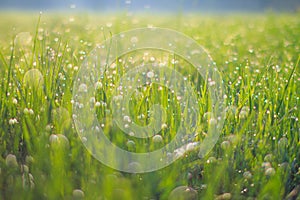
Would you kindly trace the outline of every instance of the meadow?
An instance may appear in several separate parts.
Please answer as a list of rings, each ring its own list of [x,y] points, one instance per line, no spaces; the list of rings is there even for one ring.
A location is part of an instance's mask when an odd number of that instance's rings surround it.
[[[300,89],[300,13],[291,13],[205,14],[166,14],[162,15],[119,13],[42,13],[1,12],[0,17],[0,153],[0,199],[171,199],[300,199],[300,126],[299,121]],[[74,126],[72,115],[74,100],[72,95],[74,81],[85,59],[94,48],[104,40],[120,32],[141,27],[158,27],[169,28],[181,32],[194,39],[208,51],[222,75],[226,96],[226,117],[219,141],[205,157],[199,158],[196,151],[184,151],[174,163],[162,169],[146,173],[128,173],[115,170],[103,164],[93,157],[85,147]],[[95,105],[98,119],[101,123],[112,124],[111,120],[103,120],[111,115],[109,101],[114,97],[112,92],[132,57],[139,65],[157,60],[175,68],[190,81],[197,92],[199,111],[199,118],[189,134],[193,134],[193,142],[201,142],[207,135],[208,125],[212,122],[209,118],[209,98],[206,90],[207,82],[204,77],[194,76],[193,68],[183,60],[173,55],[150,51],[133,53],[116,59],[114,65],[110,66],[107,79],[97,84],[97,93],[91,103]],[[104,127],[106,136],[118,146],[128,151],[141,152],[158,149],[169,142],[176,133],[181,117],[178,113],[180,106],[178,98],[168,88],[153,84],[146,84],[133,95],[129,104],[132,120],[145,127],[153,117],[149,112],[150,105],[159,104],[166,109],[166,122],[156,138],[151,140],[135,138],[110,125]]]

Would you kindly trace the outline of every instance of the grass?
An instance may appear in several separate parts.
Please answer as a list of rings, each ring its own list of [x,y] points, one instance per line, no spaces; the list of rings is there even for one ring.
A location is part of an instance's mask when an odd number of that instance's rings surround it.
[[[300,182],[300,138],[299,113],[300,79],[299,72],[300,46],[300,14],[242,14],[221,16],[215,15],[207,16],[197,15],[155,16],[116,14],[99,15],[95,14],[42,14],[40,17],[31,13],[4,13],[0,14],[1,18],[0,27],[0,118],[0,199],[71,199],[84,197],[88,199],[168,199],[172,190],[178,186],[191,186],[190,191],[182,194],[186,198],[196,190],[199,199],[284,199]],[[132,174],[119,172],[107,167],[92,157],[83,145],[75,130],[72,119],[72,85],[84,59],[94,47],[110,35],[134,28],[154,26],[169,28],[185,33],[207,49],[221,72],[223,77],[227,95],[226,104],[227,115],[221,136],[213,149],[206,157],[199,159],[196,152],[188,152],[170,166],[154,172],[142,174]],[[147,125],[152,118],[148,111],[151,105],[158,103],[167,109],[166,128],[159,133],[162,137],[163,142],[151,146],[148,139],[138,139],[125,134],[119,129],[104,126],[105,134],[117,145],[130,151],[142,152],[159,148],[170,141],[175,135],[180,118],[177,114],[181,107],[175,96],[167,88],[155,84],[142,86],[130,101],[130,114],[139,125]],[[204,79],[193,75],[194,71],[188,64],[176,56],[153,51],[148,56],[163,60],[193,82],[199,102],[199,119],[195,128],[191,134],[195,134],[194,141],[202,141],[207,130],[208,98]],[[144,52],[126,55],[116,62],[117,73],[103,83],[95,97],[95,101],[109,101],[113,96],[112,90],[124,71],[132,55],[140,65],[149,62],[146,57],[143,61]],[[109,115],[110,105],[101,104],[96,110],[99,122]],[[174,58],[178,60],[177,65],[172,62]],[[181,196],[174,191],[176,197]]]

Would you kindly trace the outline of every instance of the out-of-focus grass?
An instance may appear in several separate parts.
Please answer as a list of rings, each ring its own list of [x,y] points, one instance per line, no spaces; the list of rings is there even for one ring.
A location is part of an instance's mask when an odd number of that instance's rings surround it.
[[[190,192],[196,190],[199,198],[210,199],[218,198],[247,199],[281,199],[300,184],[299,167],[300,163],[299,140],[300,135],[299,118],[299,90],[300,18],[299,14],[275,14],[221,15],[157,16],[127,15],[122,13],[102,15],[92,14],[42,14],[22,13],[1,13],[0,32],[0,71],[1,75],[0,88],[0,195],[2,199],[66,199],[79,198],[84,195],[85,199],[167,199],[173,189],[182,184],[191,187]],[[72,85],[77,72],[84,59],[93,48],[110,35],[134,28],[155,26],[175,29],[186,34],[204,46],[210,53],[222,74],[226,88],[228,111],[221,138],[207,157],[198,160],[196,152],[190,152],[170,166],[155,172],[144,174],[129,174],[115,171],[101,164],[86,151],[75,131],[72,121]],[[174,99],[168,90],[157,91],[157,86],[152,85],[132,102],[132,115],[141,114],[147,115],[147,108],[153,103],[159,102],[169,108],[169,112],[176,112],[177,106],[176,101],[168,104],[168,99]],[[203,105],[207,97],[201,95],[200,116],[202,125],[196,129],[196,140],[205,137],[206,109]],[[143,151],[141,145],[135,140],[137,149],[131,149],[126,142],[128,138],[115,130],[107,130],[107,132],[116,135],[115,142],[123,148],[134,151]],[[175,128],[161,133],[166,143],[175,132]],[[176,118],[169,117],[170,125],[176,125]],[[187,66],[180,73],[191,73]],[[146,97],[149,104],[142,104]],[[102,107],[97,114],[101,118]],[[147,122],[147,118],[139,123],[143,124]],[[101,92],[97,98],[101,102]],[[110,94],[109,89],[102,91]]]

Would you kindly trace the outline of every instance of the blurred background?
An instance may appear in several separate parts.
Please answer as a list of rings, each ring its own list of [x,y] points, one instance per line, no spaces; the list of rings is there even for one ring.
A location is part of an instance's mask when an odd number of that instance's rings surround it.
[[[160,12],[193,12],[228,12],[236,11],[247,12],[260,12],[270,10],[274,11],[293,12],[299,11],[300,5],[300,0],[180,0],[176,1],[172,0],[25,0],[0,0],[0,9],[3,10],[62,10],[71,9],[79,11],[89,10],[100,11],[117,11],[122,10],[131,11],[146,12],[150,10],[151,12],[155,11]]]

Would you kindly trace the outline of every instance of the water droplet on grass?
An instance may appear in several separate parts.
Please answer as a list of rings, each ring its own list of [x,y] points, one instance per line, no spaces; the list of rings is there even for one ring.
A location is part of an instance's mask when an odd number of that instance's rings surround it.
[[[135,36],[130,39],[131,43],[137,43],[138,41],[138,37]]]
[[[251,179],[252,177],[252,176],[251,172],[247,171],[246,170],[243,174],[243,177],[246,179]]]
[[[141,167],[140,163],[136,162],[133,162],[129,163],[128,167],[128,171],[130,171],[130,172],[134,173],[138,171],[140,171]]]
[[[30,45],[32,41],[32,37],[30,33],[28,32],[20,32],[22,33],[18,33],[15,38],[14,43],[15,41],[15,45],[18,45],[18,47],[22,48],[22,47]]]
[[[186,186],[179,186],[177,187],[171,191],[170,196],[169,194],[168,200],[194,200],[198,199],[198,192],[194,189],[190,187]]]
[[[275,175],[275,169],[271,167],[269,169],[268,167],[265,171],[265,175],[267,176],[271,176]]]
[[[287,147],[288,143],[288,139],[285,137],[283,137],[279,139],[278,143],[278,147],[282,149],[285,149],[283,148]]]
[[[28,71],[27,71],[24,76],[23,79],[23,84],[26,86],[24,87],[28,87],[36,91],[41,90],[44,83],[44,81],[42,73],[37,69],[32,69]]]
[[[73,199],[79,200],[80,199],[84,199],[84,192],[83,191],[79,189],[75,189],[75,191],[74,189],[72,193]]]
[[[12,154],[8,154],[6,157],[5,161],[7,166],[10,168],[14,168],[18,167],[18,165],[17,161],[16,156]]]
[[[230,142],[228,141],[223,141],[221,144],[221,148],[224,149],[226,149],[230,147]]]
[[[25,159],[26,164],[29,165],[33,163],[34,161],[33,157],[31,156],[26,156]]]
[[[162,143],[163,141],[163,137],[160,135],[155,135],[154,137],[153,135],[152,141],[155,143]]]
[[[232,199],[232,197],[231,193],[224,193],[220,195],[219,195],[214,199],[216,200],[228,200]]]
[[[208,164],[217,162],[217,159],[214,157],[209,157],[206,162],[207,164],[208,162]]]
[[[264,157],[264,161],[267,162],[272,162],[273,158],[273,155],[272,154],[268,154]]]
[[[65,136],[61,134],[51,134],[49,138],[49,140],[50,144],[54,145],[58,145],[62,147],[69,147],[69,141],[66,136]]]
[[[126,144],[126,145],[128,148],[129,149],[134,149],[135,147],[135,142],[132,140],[128,140]]]

